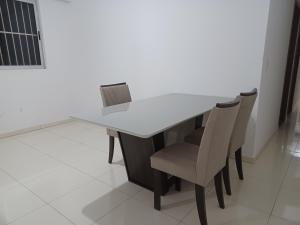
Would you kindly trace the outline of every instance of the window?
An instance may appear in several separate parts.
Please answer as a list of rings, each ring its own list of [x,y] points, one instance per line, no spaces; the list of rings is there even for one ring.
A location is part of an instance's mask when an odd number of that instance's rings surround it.
[[[39,28],[36,0],[0,0],[0,68],[11,68],[30,67],[38,67],[40,68],[44,66],[41,38]]]

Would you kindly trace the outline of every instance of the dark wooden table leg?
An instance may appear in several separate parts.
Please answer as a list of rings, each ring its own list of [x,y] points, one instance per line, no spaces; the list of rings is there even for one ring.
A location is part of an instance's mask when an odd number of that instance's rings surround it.
[[[203,119],[203,115],[199,115],[201,116],[196,117],[195,122],[195,129],[201,128],[202,127]]]
[[[164,148],[165,146],[165,142],[164,133],[160,133],[154,136],[153,137],[154,148],[155,152],[156,152]],[[161,176],[162,191],[162,195],[165,195],[169,190],[168,175],[166,173],[162,173]]]
[[[152,138],[145,139],[119,132],[119,139],[121,147],[125,165],[129,181],[134,183],[138,185],[153,191],[154,188],[153,171],[150,164],[150,158],[155,152]]]
[[[122,152],[127,173],[129,181],[148,189],[153,191],[154,189],[153,170],[150,163],[150,157],[156,152],[160,150],[165,147],[164,134],[160,133],[150,138],[141,138],[127,134],[119,132],[119,139],[121,146]],[[168,174],[163,173],[161,177],[162,181],[162,195],[169,191]]]

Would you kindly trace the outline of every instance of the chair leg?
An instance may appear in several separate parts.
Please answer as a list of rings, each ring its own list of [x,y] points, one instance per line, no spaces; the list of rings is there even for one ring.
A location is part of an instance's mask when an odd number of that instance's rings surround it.
[[[242,148],[239,148],[235,153],[235,157],[236,165],[240,181],[241,180],[245,179],[244,178],[243,174],[242,161]]]
[[[175,179],[175,190],[179,192],[181,191],[181,179],[177,177]]]
[[[153,169],[154,183],[154,207],[156,210],[160,210],[161,208],[161,203],[162,187],[162,172],[158,170]]]
[[[111,165],[113,159],[114,151],[114,144],[115,140],[113,136],[109,136],[109,159],[108,161]]]
[[[205,200],[205,188],[196,184],[195,186],[195,190],[197,206],[198,213],[201,225],[207,225],[206,207]]]
[[[224,167],[222,171],[224,183],[225,188],[226,192],[227,195],[231,195],[231,186],[230,181],[229,166],[229,158],[227,158],[226,162],[226,166]]]
[[[214,177],[215,185],[215,186],[217,197],[219,204],[220,208],[224,209],[225,208],[223,192],[222,181],[222,171],[221,171]]]

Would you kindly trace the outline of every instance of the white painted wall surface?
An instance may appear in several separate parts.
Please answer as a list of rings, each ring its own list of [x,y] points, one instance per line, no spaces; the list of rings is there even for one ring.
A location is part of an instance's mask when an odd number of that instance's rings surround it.
[[[72,0],[71,4],[53,0],[40,0],[41,16],[44,30],[47,70],[0,71],[0,134],[23,128],[65,119],[75,111],[84,110],[98,110],[101,105],[98,86],[102,84],[125,81],[129,84],[134,100],[173,92],[228,96],[235,96],[240,92],[260,86],[268,12],[270,0],[253,0],[249,1],[233,0],[224,1],[210,0],[150,0]],[[257,107],[255,108],[249,128],[248,141],[245,153],[250,158],[253,154],[256,125]],[[23,112],[18,112],[21,107]]]
[[[246,1],[234,0],[226,1],[190,0],[186,1],[176,0],[168,1],[154,0],[150,1],[142,0],[120,0],[108,1],[90,0],[87,5],[77,0],[73,2],[83,13],[82,22],[85,26],[83,34],[88,33],[81,38],[87,45],[84,51],[85,57],[90,59],[85,69],[87,82],[83,84],[85,93],[82,97],[83,108],[94,110],[96,105],[100,104],[97,85],[125,81],[129,84],[134,99],[143,98],[173,92],[227,96],[235,96],[241,91],[249,90],[260,85],[263,54],[268,14],[269,0],[258,0]],[[245,155],[253,156],[256,108],[249,127],[248,140],[245,150]]]
[[[95,92],[97,84],[127,81],[131,87],[134,98],[142,98],[172,92],[185,92],[201,94],[233,96],[242,90],[246,90],[259,86],[261,70],[269,0],[242,1],[238,0],[223,1],[193,0],[186,1],[176,0],[168,1],[154,0],[150,1],[142,0],[120,0],[108,1],[90,0],[88,4],[74,1],[75,5],[83,11],[82,23],[89,26],[84,27],[82,40],[87,45],[85,51],[86,57],[90,60],[86,67],[87,76],[90,78],[87,90],[91,93],[85,97],[90,97],[92,106],[99,100]]]
[[[76,72],[76,68],[78,64],[78,52],[76,51],[76,42],[73,38],[75,32],[76,24],[73,24],[74,11],[72,4],[68,4],[53,0],[39,0],[42,27],[44,32],[45,55],[47,65],[47,69],[26,70],[0,70],[0,133],[6,133],[21,129],[66,119],[74,109],[76,99],[71,86],[79,84]]]
[[[266,143],[278,128],[278,122],[280,111],[281,99],[286,66],[289,43],[291,28],[294,6],[294,0],[271,0],[269,18],[266,39],[262,77],[260,88],[260,95],[258,109],[258,113],[255,143],[255,149],[254,156],[258,155],[260,151]]]

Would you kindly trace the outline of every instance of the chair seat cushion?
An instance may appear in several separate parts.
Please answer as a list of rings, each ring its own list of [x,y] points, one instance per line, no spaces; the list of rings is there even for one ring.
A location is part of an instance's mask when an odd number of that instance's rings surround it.
[[[202,127],[200,128],[196,130],[195,130],[187,136],[186,136],[184,140],[185,140],[186,143],[188,143],[192,144],[197,145],[199,146],[201,142],[202,137],[204,132],[204,127]]]
[[[110,129],[107,129],[107,133],[108,135],[113,137],[118,138],[118,132],[114,130]]]
[[[167,147],[161,150],[154,154],[151,158],[151,167],[158,170],[169,174],[186,180],[195,183],[196,179],[196,165],[199,148],[199,146],[187,143],[181,143],[179,144],[175,144]]]

